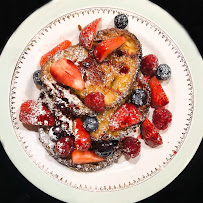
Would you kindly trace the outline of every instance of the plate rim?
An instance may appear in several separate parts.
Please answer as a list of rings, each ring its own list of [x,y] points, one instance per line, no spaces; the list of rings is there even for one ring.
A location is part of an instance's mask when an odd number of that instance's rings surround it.
[[[11,37],[3,50],[0,59],[0,66],[9,66],[8,70],[3,69],[2,72],[6,75],[3,81],[0,81],[3,98],[1,109],[3,113],[0,118],[4,124],[0,131],[1,141],[6,152],[11,160],[20,172],[32,183],[47,194],[54,196],[54,197],[63,201],[74,202],[78,202],[82,199],[86,202],[92,201],[93,202],[102,202],[106,201],[115,202],[127,202],[138,201],[150,196],[162,189],[172,181],[186,166],[192,158],[196,151],[202,139],[202,131],[200,128],[201,124],[200,123],[201,119],[197,119],[203,116],[203,109],[200,104],[203,103],[203,97],[201,97],[201,92],[200,75],[198,75],[198,71],[203,66],[202,59],[195,45],[184,29],[180,25],[176,20],[165,11],[151,2],[144,0],[129,0],[127,5],[120,0],[114,0],[110,2],[104,0],[102,3],[94,0],[76,1],[71,3],[64,0],[55,0],[43,6],[36,11],[21,24]],[[110,192],[88,192],[75,189],[62,184],[51,178],[32,163],[22,149],[16,137],[17,136],[5,136],[9,134],[15,135],[12,126],[9,110],[9,93],[11,79],[15,62],[8,61],[6,56],[12,54],[18,59],[28,41],[33,37],[32,33],[36,33],[51,21],[66,13],[68,13],[79,9],[93,7],[109,7],[118,8],[118,4],[120,8],[121,8],[141,15],[148,19],[153,19],[152,22],[156,24],[170,36],[184,55],[190,69],[194,86],[194,110],[193,118],[189,132],[184,144],[183,145],[176,156],[167,167],[154,177],[142,184],[125,190]],[[24,37],[21,32],[26,28],[31,27],[30,25],[32,25],[31,31]],[[21,45],[16,41],[23,38],[24,41]],[[18,50],[12,51],[13,45],[17,45]],[[53,13],[49,13],[48,10],[55,8]],[[40,16],[40,22],[33,24]],[[42,18],[43,13],[46,13],[46,17]],[[151,184],[157,185],[151,189]],[[134,9],[132,11],[132,6],[129,5],[134,5]],[[4,110],[6,106],[8,111]],[[69,196],[66,195],[69,190]],[[162,18],[158,17],[162,14]],[[170,174],[166,173],[170,170]],[[22,162],[27,164],[22,165]],[[190,148],[186,147],[190,145]],[[163,23],[167,21],[168,23]]]

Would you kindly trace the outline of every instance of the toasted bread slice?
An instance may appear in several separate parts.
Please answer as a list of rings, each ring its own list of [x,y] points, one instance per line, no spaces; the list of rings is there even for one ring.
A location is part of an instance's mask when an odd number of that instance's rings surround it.
[[[100,92],[104,94],[105,98],[105,108],[112,108],[119,104],[121,100],[127,96],[128,92],[136,78],[138,72],[140,68],[140,61],[142,54],[140,43],[137,38],[126,30],[121,30],[114,28],[99,31],[96,36],[93,46],[95,48],[100,41],[121,36],[123,36],[127,39],[125,43],[115,51],[107,57],[106,57],[102,63],[98,63],[94,58],[90,51],[89,58],[84,61],[89,63],[89,67],[87,68],[83,66],[83,63],[81,63],[80,68],[82,74],[85,79],[85,88],[79,91],[75,91],[78,96],[83,100],[90,92]]]
[[[142,116],[142,120],[143,120],[147,117],[149,110],[151,98],[150,95],[150,87],[148,83],[144,80],[141,78],[143,77],[141,73],[139,73],[136,81],[134,82],[132,87],[128,94],[128,96],[124,99],[123,99],[121,103],[115,107],[97,115],[97,118],[99,122],[99,126],[97,130],[93,132],[90,133],[91,137],[96,140],[103,139],[119,139],[124,136],[130,133],[130,131],[133,131],[139,124],[132,126],[127,129],[118,130],[113,132],[109,130],[109,121],[114,112],[123,104],[127,102],[129,102],[129,98],[132,92],[136,89],[143,89],[147,92],[148,96],[148,99],[146,104],[142,106],[138,107],[137,106],[138,110]]]

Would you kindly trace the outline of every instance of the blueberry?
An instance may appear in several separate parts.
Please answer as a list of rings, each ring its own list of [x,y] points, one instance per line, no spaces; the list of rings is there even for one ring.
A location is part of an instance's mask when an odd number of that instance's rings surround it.
[[[171,68],[166,64],[160,64],[158,67],[157,72],[156,70],[156,75],[157,79],[162,80],[168,80],[170,78],[171,74]]]
[[[120,14],[116,16],[115,15],[114,22],[115,26],[120,29],[124,29],[128,24],[128,17],[124,14]]]
[[[131,103],[135,105],[136,106],[142,106],[146,104],[147,102],[148,96],[146,91],[142,89],[136,89],[131,95],[130,99]]]
[[[96,117],[86,117],[83,122],[83,125],[86,130],[90,132],[96,131],[98,128],[98,121]]]
[[[34,72],[33,75],[33,80],[35,84],[41,86],[42,84],[41,77],[40,79],[41,74],[41,70],[38,70]]]
[[[50,139],[55,142],[59,140],[60,138],[66,135],[66,133],[61,129],[62,128],[58,126],[54,126],[50,128],[49,133]]]
[[[118,142],[109,141],[105,140],[101,141],[97,141],[91,144],[94,146],[93,149],[98,156],[105,157],[109,156],[113,153],[116,146],[117,146]]]

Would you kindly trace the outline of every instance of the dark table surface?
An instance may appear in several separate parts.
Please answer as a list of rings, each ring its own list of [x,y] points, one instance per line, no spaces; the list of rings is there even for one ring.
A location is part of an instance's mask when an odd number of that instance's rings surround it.
[[[195,155],[189,164],[185,169],[174,181],[161,191],[150,197],[140,202],[143,203],[168,203],[175,202],[173,203],[182,202],[186,203],[193,202],[201,202],[202,196],[203,174],[202,176],[203,166],[202,158],[203,152],[202,143]],[[2,202],[9,203],[37,203],[45,202],[54,203],[59,203],[60,201],[53,198],[39,190],[22,176],[11,162],[3,149],[2,145],[0,145],[0,179],[1,189],[0,194]],[[155,3],[167,11],[178,20],[187,31],[195,43],[202,56],[203,52],[203,19],[202,15],[203,5],[203,0],[197,0],[189,1],[181,0],[151,0]],[[22,21],[28,17],[32,13],[40,7],[50,1],[46,0],[35,0],[31,1],[19,0],[5,0],[1,6],[0,19],[2,26],[0,32],[0,52],[1,52],[7,41],[12,34]]]

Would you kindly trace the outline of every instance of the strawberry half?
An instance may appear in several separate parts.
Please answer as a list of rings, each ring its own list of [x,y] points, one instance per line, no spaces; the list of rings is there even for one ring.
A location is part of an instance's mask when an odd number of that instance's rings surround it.
[[[120,47],[124,42],[125,44],[126,38],[124,37],[115,37],[117,38],[113,38],[105,40],[98,44],[94,51],[94,54],[97,61],[101,63],[105,58],[115,50]]]
[[[92,22],[83,28],[80,33],[79,38],[79,44],[83,46],[83,47],[87,49],[91,49],[95,35],[99,25],[100,25],[102,18],[98,18],[100,19],[97,19]]]
[[[124,104],[119,108],[117,110],[112,116],[109,123],[109,129],[110,131],[114,131],[127,127],[131,126],[140,122],[141,122],[142,117],[138,111],[138,110],[133,104],[127,103],[125,104]]]
[[[155,108],[158,107],[164,106],[168,104],[169,102],[168,98],[163,89],[161,85],[156,77],[154,77],[150,79],[149,84],[151,88],[151,107]]]
[[[71,44],[72,43],[68,40],[67,40],[63,41],[63,42],[59,44],[54,48],[44,55],[42,56],[40,62],[40,66],[42,67],[45,62],[52,56],[57,52],[60,51],[67,49]]]
[[[77,67],[73,62],[65,58],[62,58],[55,62],[51,65],[50,72],[53,77],[56,81],[65,85],[74,88],[72,89],[80,90],[84,89],[85,85],[85,84]]]
[[[75,121],[75,145],[77,150],[82,151],[86,151],[90,148],[91,144],[91,139],[89,134],[85,129],[83,126],[83,122],[82,119],[78,118],[76,118]]]
[[[152,123],[146,118],[142,124],[141,127],[141,134],[146,144],[153,148],[158,146],[162,144],[163,144],[162,139],[159,133]]]
[[[34,125],[39,126],[37,125],[44,126],[52,126],[55,124],[55,120],[50,111],[44,106],[40,103],[32,100],[28,100],[21,104],[20,110],[19,119],[22,123],[30,125]]]
[[[103,157],[100,157],[97,155],[92,151],[82,151],[74,150],[72,153],[72,160],[74,164],[80,164],[95,163],[101,162],[105,160]]]

